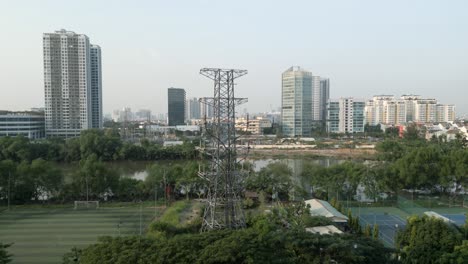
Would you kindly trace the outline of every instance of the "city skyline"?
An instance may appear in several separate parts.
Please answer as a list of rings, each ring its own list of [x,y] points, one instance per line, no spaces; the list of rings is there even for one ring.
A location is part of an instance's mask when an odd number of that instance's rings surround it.
[[[369,98],[376,94],[423,94],[429,98],[437,98],[442,104],[456,104],[457,115],[467,114],[468,78],[465,74],[468,59],[467,42],[468,21],[463,12],[468,4],[462,1],[452,1],[448,4],[432,1],[397,1],[387,4],[362,1],[357,4],[340,1],[335,3],[295,2],[303,8],[281,5],[277,2],[250,3],[247,12],[241,7],[243,2],[233,7],[233,14],[223,16],[216,12],[225,8],[226,3],[188,2],[183,6],[167,2],[143,2],[137,7],[128,4],[112,5],[107,1],[92,4],[69,3],[65,6],[58,1],[25,2],[20,3],[0,3],[0,20],[2,24],[19,24],[14,27],[1,27],[0,32],[11,40],[0,43],[0,65],[3,93],[0,99],[0,109],[21,110],[44,106],[41,37],[44,32],[52,32],[61,28],[86,34],[103,48],[103,80],[104,114],[128,105],[133,109],[150,109],[154,113],[165,113],[168,106],[164,95],[168,87],[184,87],[189,97],[203,97],[211,95],[212,85],[199,75],[199,69],[204,67],[247,68],[250,74],[241,80],[237,94],[250,99],[244,107],[251,112],[264,112],[281,106],[281,73],[290,65],[299,65],[319,76],[327,76],[332,83],[330,98],[348,97]],[[310,7],[323,10],[315,16],[306,15]],[[255,17],[263,8],[267,9],[262,20]],[[210,21],[220,21],[212,29],[206,26]],[[302,34],[308,30],[320,39]],[[110,8],[112,12],[99,12],[105,8]],[[219,41],[213,41],[213,36],[220,36]],[[29,95],[18,99],[20,93]],[[47,14],[60,13],[57,17]],[[288,14],[288,10],[297,12]]]

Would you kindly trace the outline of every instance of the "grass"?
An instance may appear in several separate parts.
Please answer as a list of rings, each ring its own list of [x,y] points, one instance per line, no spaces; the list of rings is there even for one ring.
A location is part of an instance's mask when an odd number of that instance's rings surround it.
[[[178,201],[171,205],[164,213],[159,220],[159,221],[164,222],[170,224],[174,226],[179,226],[183,222],[182,215],[183,212],[190,208],[191,204],[190,201],[182,200],[184,201]]]
[[[0,241],[4,243],[14,243],[8,251],[13,254],[13,263],[61,263],[62,255],[75,246],[81,248],[96,242],[99,236],[136,235],[140,234],[140,207],[101,207],[100,209],[76,210],[69,208],[24,208],[5,211],[0,214]],[[156,214],[161,214],[160,210],[156,212],[154,207],[142,207],[141,214],[142,230],[146,227]]]

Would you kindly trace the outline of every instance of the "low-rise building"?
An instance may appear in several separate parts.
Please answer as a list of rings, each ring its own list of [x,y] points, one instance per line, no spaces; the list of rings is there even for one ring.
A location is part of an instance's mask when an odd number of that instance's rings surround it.
[[[44,112],[26,111],[21,112],[3,111],[0,110],[0,137],[10,136],[13,137],[22,135],[23,136],[32,139],[37,139],[45,137],[45,121]]]
[[[327,202],[322,200],[316,199],[310,199],[312,200],[307,200],[306,199],[305,204],[310,207],[310,214],[313,216],[320,216],[325,217],[331,220],[332,222],[337,223],[347,223],[349,219],[348,218],[348,217],[341,213]]]
[[[272,127],[272,123],[270,119],[261,117],[258,117],[253,119],[241,118],[236,119],[235,125],[236,129],[236,130],[245,131],[249,132],[253,134],[262,134],[264,128],[270,128]]]

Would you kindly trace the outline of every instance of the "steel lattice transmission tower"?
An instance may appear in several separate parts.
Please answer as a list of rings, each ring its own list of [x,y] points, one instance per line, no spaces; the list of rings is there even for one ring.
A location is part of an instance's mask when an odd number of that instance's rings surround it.
[[[247,98],[235,98],[234,93],[235,79],[247,74],[247,70],[224,69],[210,68],[202,68],[199,73],[214,81],[214,96],[209,98],[201,98],[200,101],[208,107],[213,107],[213,116],[208,123],[205,116],[203,153],[211,159],[207,168],[206,168],[198,174],[208,182],[207,204],[206,205],[203,218],[202,231],[227,228],[236,229],[245,227],[245,218],[243,213],[241,196],[243,181],[243,173],[240,169],[236,143],[235,120],[235,107],[243,103],[247,102]]]

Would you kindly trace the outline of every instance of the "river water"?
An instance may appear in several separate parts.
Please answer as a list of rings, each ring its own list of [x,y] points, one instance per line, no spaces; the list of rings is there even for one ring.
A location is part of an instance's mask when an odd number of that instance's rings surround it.
[[[116,170],[121,177],[128,177],[140,180],[145,180],[148,175],[148,168],[154,164],[168,165],[175,164],[184,164],[186,161],[120,161],[116,162],[107,162],[106,165],[110,168]],[[292,171],[293,175],[293,178],[299,181],[305,163],[313,163],[327,167],[343,162],[345,160],[330,158],[320,158],[316,159],[253,159],[248,161],[253,163],[254,170],[257,171],[271,163],[276,162],[281,162],[287,164]],[[58,165],[64,173],[66,179],[71,179],[72,174],[77,172],[79,168],[78,163],[74,163],[70,164],[60,164]]]

